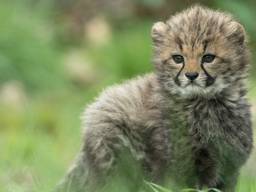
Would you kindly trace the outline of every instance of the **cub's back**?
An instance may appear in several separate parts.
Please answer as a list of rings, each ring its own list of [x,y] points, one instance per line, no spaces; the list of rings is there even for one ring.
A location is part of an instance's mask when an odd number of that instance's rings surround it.
[[[85,132],[96,131],[94,127],[95,124],[99,124],[110,121],[116,125],[121,125],[125,123],[130,129],[140,129],[143,133],[143,129],[153,126],[154,122],[155,121],[160,118],[160,106],[163,99],[161,95],[157,93],[159,88],[155,74],[148,74],[128,81],[120,85],[116,85],[104,90],[102,94],[97,98],[95,102],[88,106],[83,115],[82,118],[85,125],[84,128]],[[110,130],[106,127],[104,132],[108,134]]]

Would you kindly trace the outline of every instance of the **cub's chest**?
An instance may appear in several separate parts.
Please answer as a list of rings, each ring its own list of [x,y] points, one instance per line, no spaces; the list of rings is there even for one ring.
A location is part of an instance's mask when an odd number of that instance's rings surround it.
[[[212,139],[223,138],[232,126],[235,121],[236,116],[235,112],[233,108],[222,101],[216,100],[209,100],[205,101],[198,101],[187,106],[186,119],[187,129],[188,127],[188,133],[193,136],[193,135],[200,136],[202,140],[206,142],[207,140]]]
[[[191,151],[194,157],[201,159],[200,161],[205,158],[208,159],[203,162],[209,162],[214,157],[216,158],[224,164],[224,162],[238,152],[234,147],[234,143],[240,143],[240,139],[237,134],[237,130],[242,120],[234,107],[230,106],[223,101],[213,100],[208,101],[199,101],[189,107],[186,120],[187,126],[188,135],[187,139],[191,142]]]

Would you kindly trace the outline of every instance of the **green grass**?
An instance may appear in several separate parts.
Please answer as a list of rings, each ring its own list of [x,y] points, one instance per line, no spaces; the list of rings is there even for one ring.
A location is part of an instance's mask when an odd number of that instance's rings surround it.
[[[152,192],[172,192],[172,191],[168,189],[158,185],[154,184],[155,183],[146,182],[147,185],[151,188]],[[199,190],[191,188],[189,188],[181,190],[181,192],[209,192],[207,191],[216,192],[221,192],[220,190],[212,188],[208,189]]]
[[[242,177],[241,177],[238,183],[237,190],[235,191],[240,192],[252,192],[256,191],[256,182],[255,178],[245,179]],[[162,187],[158,185],[152,183],[148,183],[147,181],[147,185],[149,185],[151,189],[152,192],[174,192],[170,190]],[[199,190],[193,189],[184,189],[180,191],[182,192],[207,192],[211,190],[211,192],[221,192],[221,191],[217,189],[212,188],[210,189]]]

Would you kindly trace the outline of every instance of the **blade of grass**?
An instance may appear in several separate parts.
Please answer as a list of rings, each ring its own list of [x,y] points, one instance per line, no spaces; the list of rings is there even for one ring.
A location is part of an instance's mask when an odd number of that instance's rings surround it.
[[[208,191],[221,192],[220,190],[213,188],[209,188]]]
[[[171,192],[171,191],[165,188],[153,183],[145,181],[146,184],[150,186],[150,188],[154,190],[156,192]]]

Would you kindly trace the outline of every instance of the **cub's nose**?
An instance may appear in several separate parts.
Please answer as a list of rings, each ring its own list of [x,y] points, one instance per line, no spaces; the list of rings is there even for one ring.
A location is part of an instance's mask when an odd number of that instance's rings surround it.
[[[199,73],[197,72],[186,72],[185,75],[188,79],[192,81],[196,79],[199,75]]]

